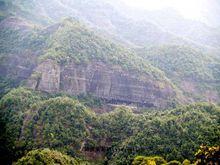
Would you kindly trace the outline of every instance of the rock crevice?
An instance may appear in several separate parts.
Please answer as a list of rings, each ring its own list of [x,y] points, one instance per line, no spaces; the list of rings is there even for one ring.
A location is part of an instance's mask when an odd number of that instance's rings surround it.
[[[63,92],[72,95],[87,94],[91,94],[97,97],[111,101],[115,101],[127,103],[140,103],[144,105],[151,106],[159,107],[163,106],[167,106],[169,98],[175,98],[176,94],[175,90],[173,89],[171,85],[165,82],[164,87],[160,88],[159,82],[151,80],[145,81],[138,80],[138,78],[128,72],[118,68],[116,70],[114,67],[101,62],[91,62],[88,64],[76,64],[73,62],[69,63],[64,66],[58,64],[51,60],[46,60],[37,66],[33,73],[40,75],[40,82],[39,82],[31,76],[28,80],[27,86],[33,89],[37,88],[37,90],[45,91],[50,93],[53,92]]]

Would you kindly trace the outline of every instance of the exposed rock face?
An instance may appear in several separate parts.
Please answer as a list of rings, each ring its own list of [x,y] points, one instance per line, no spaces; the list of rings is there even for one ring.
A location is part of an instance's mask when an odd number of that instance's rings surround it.
[[[31,78],[29,78],[27,85],[32,88],[35,89],[48,92],[55,92],[59,91],[60,87],[60,67],[58,64],[51,60],[47,60],[39,65],[38,66],[35,70],[34,73]]]
[[[32,74],[32,70],[36,67],[36,58],[33,54],[26,53],[22,54],[10,54],[6,56],[0,58],[0,77],[4,78],[8,78],[15,81],[16,85],[18,85],[21,81],[25,80]]]
[[[57,92],[61,91],[72,95],[85,94],[91,94],[100,98],[106,99],[113,102],[136,103],[143,105],[153,107],[151,106],[159,107],[163,106],[167,106],[167,102],[169,98],[173,99],[176,95],[173,89],[169,84],[164,82],[164,87],[161,87],[157,81],[147,80],[149,81],[143,81],[139,80],[136,76],[124,71],[120,68],[115,68],[114,66],[110,66],[101,62],[92,62],[88,64],[76,64],[73,62],[63,66],[58,65],[58,64],[51,60],[47,60],[39,65],[35,70],[35,75],[37,72],[37,76],[32,76],[28,81],[27,85],[33,89],[35,89],[50,92]]]

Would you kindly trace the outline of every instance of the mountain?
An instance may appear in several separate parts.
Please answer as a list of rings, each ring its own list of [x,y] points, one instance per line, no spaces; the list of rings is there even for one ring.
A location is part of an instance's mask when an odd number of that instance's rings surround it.
[[[6,92],[11,88],[17,86],[32,73],[33,68],[36,66],[37,58],[44,46],[45,42],[43,34],[38,35],[39,31],[40,31],[35,25],[20,18],[13,17],[9,17],[0,22],[1,31],[0,29],[0,63],[1,61],[0,67],[1,91],[1,95]]]
[[[17,0],[15,1],[1,1],[2,14],[2,18],[7,16],[14,15],[33,21],[38,24],[47,25],[61,20],[66,17],[73,17],[81,20],[96,30],[102,31],[116,40],[135,46],[142,46],[162,44],[173,43],[184,43],[188,42],[192,44],[197,44],[210,49],[214,49],[219,48],[220,32],[216,26],[208,25],[202,22],[186,19],[181,16],[178,12],[171,8],[155,11],[134,10],[127,7],[120,1],[116,2],[110,0],[106,1],[96,0],[85,0],[81,1],[75,0],[71,1],[67,0],[61,0],[45,1],[41,0],[37,1],[23,1]],[[219,8],[217,4],[215,8]],[[217,11],[217,9],[213,9],[213,11]]]
[[[218,57],[205,53],[201,49],[184,45],[165,45],[161,46],[157,46],[148,48],[139,49],[138,51],[141,56],[149,61],[154,66],[159,68],[166,73],[166,76],[174,82],[176,86],[180,88],[189,98],[193,99],[215,101],[219,100],[219,66],[220,62]]]
[[[6,9],[11,8],[13,10],[6,11],[4,15],[16,15],[36,23],[38,24],[47,25],[61,20],[66,17],[73,17],[83,21],[89,26],[105,33],[109,36],[116,40],[130,44],[136,46],[143,46],[149,44],[161,44],[169,42],[173,43],[177,41],[184,42],[178,37],[166,31],[152,23],[148,21],[135,21],[121,12],[121,8],[116,8],[111,1],[91,0],[85,0],[81,1],[75,0],[71,1],[67,0],[54,0],[49,2],[47,1],[21,1],[17,0],[15,1],[3,1],[4,6],[10,6]],[[28,7],[29,10],[27,10],[27,5]]]
[[[152,18],[152,20],[156,21],[156,23],[163,27],[168,31],[172,31],[175,35],[183,37],[203,46],[206,46],[215,48],[219,48],[220,33],[219,32],[215,27],[209,26],[204,23],[197,21],[195,21],[183,19],[174,11],[167,14],[167,10],[166,12],[158,12],[157,15]],[[156,18],[161,18],[157,20]]]
[[[105,1],[99,0],[0,0],[0,145],[0,162],[7,165],[17,162],[17,164],[43,162],[47,164],[53,163],[68,164],[131,164],[152,163],[179,164],[184,161],[184,163],[203,161],[202,156],[196,161],[194,155],[203,152],[203,148],[217,150],[219,145],[220,128],[219,123],[220,109],[218,105],[220,101],[220,67],[219,28],[212,23],[185,19],[176,11],[170,8],[156,11],[137,10],[127,7],[122,1],[110,0]]]
[[[143,10],[131,12],[130,17],[136,20],[138,20],[144,22],[150,22],[165,31],[170,33],[175,36],[183,39],[192,44],[200,45],[201,47],[205,47],[208,49],[219,49],[219,45],[220,35],[218,28],[218,26],[212,26],[212,24],[207,24],[203,22],[196,20],[192,20],[184,18],[177,11],[172,8],[165,8],[161,10],[149,11],[147,11]],[[216,8],[220,7],[216,4]],[[177,42],[180,43],[180,41]]]
[[[148,156],[153,155],[163,155],[164,158],[169,161],[174,159],[183,161],[185,157],[192,159],[191,155],[194,151],[196,147],[197,143],[202,143],[202,141],[206,141],[209,146],[213,142],[218,141],[218,136],[219,129],[213,125],[218,130],[216,133],[214,129],[210,129],[206,126],[210,126],[212,122],[218,125],[214,119],[219,112],[206,105],[191,105],[179,108],[159,114],[156,112],[152,118],[148,119],[148,123],[142,127],[141,131],[136,134],[120,145],[118,150],[112,155],[111,159],[113,163],[120,164],[130,164],[135,155],[144,155]],[[203,132],[207,129],[207,133],[203,134]],[[211,136],[208,134],[212,132],[213,133]],[[206,138],[211,138],[209,140]]]
[[[173,109],[163,111],[147,110],[140,114],[134,114],[130,108],[126,107],[118,107],[112,112],[101,114],[96,114],[80,99],[58,95],[49,95],[45,93],[33,91],[22,88],[12,90],[1,99],[0,104],[0,114],[1,130],[0,139],[3,144],[0,149],[1,153],[1,163],[4,159],[10,161],[18,159],[26,153],[24,152],[37,148],[52,148],[77,158],[76,160],[88,160],[92,163],[125,164],[130,164],[136,155],[161,155],[169,161],[175,159],[182,161],[187,158],[193,161],[194,154],[203,141],[208,145],[219,145],[219,118],[220,108],[212,104],[198,104],[183,106]]]
[[[27,29],[25,32],[19,30],[20,25],[15,24],[12,28],[10,24],[20,21],[15,18],[9,18],[1,25],[4,27],[1,32],[4,37],[1,38],[2,46],[2,50],[10,52],[2,55],[3,60],[1,76],[3,80],[9,79],[13,79],[15,85],[28,78],[27,86],[37,90],[52,92],[65,92],[73,95],[78,94],[86,94],[90,93],[106,100],[113,101],[142,104],[148,106],[157,107],[168,106],[172,101],[176,102],[179,94],[173,85],[164,75],[159,69],[155,68],[131,51],[119,45],[114,44],[112,41],[103,38],[76,20],[67,19],[62,22],[43,29],[36,29],[26,25],[24,21],[22,25]],[[21,54],[17,54],[20,48],[24,50]],[[26,56],[30,56],[25,61],[21,60]],[[20,35],[23,36],[23,32],[25,35],[21,41]],[[5,35],[7,31],[11,31],[9,35]],[[14,37],[12,41],[10,41],[10,37]],[[158,100],[153,99],[157,96]],[[10,42],[16,45],[12,46]],[[166,97],[170,97],[169,101]],[[11,45],[10,48],[6,46]]]
[[[90,1],[55,1],[50,3],[46,1],[2,1],[1,5],[6,18],[1,21],[2,27],[1,34],[2,52],[7,51],[1,57],[6,61],[0,66],[4,71],[1,75],[1,85],[6,91],[15,84],[18,85],[24,80],[28,78],[28,86],[34,89],[39,85],[41,90],[50,91],[63,91],[71,94],[92,93],[99,97],[110,100],[116,100],[129,103],[142,103],[154,106],[160,106],[158,102],[162,102],[165,104],[162,100],[168,96],[172,100],[182,100],[176,102],[185,102],[185,99],[180,92],[186,92],[187,97],[192,94],[192,100],[210,100],[218,102],[219,93],[214,90],[218,88],[217,84],[218,80],[206,81],[206,86],[215,83],[213,90],[208,91],[201,98],[196,97],[205,91],[200,86],[198,91],[187,91],[183,84],[194,86],[185,79],[186,83],[174,85],[170,80],[176,83],[177,79],[184,79],[180,77],[165,76],[163,72],[167,73],[164,68],[154,65],[154,67],[149,63],[149,59],[140,57],[133,51],[128,48],[156,47],[159,45],[185,45],[197,47],[210,54],[214,51],[218,53],[218,39],[212,42],[207,39],[203,44],[201,39],[195,37],[186,29],[193,24],[192,33],[200,27],[206,31],[215,32],[214,38],[218,36],[216,30],[203,24],[183,19],[179,14],[172,10],[148,13],[144,11],[142,19],[135,19],[141,13],[138,13],[134,16],[121,12],[121,3],[117,8],[111,0],[105,2],[96,0]],[[69,71],[65,73],[60,71],[64,69],[63,65],[70,70],[71,65],[75,65],[76,70],[84,70],[82,78],[90,82],[103,82],[95,86],[91,83],[79,82],[85,85],[80,86],[77,82],[78,76],[70,80],[70,78],[63,78],[63,74],[67,77],[74,76]],[[45,73],[47,80],[42,80],[36,81],[36,75],[42,74],[42,67],[46,70],[52,67],[45,68],[43,62],[47,59],[51,59],[55,62],[45,62],[45,65],[49,64],[58,68],[56,76],[50,79],[48,73]],[[92,79],[93,71],[89,76],[90,65],[98,65],[97,69],[110,70],[114,73],[108,73],[105,77],[103,73],[96,73],[94,81]],[[110,92],[111,86],[113,80],[117,85],[128,80],[132,83],[120,90],[113,85],[113,93]],[[192,54],[192,51],[186,51],[181,55],[188,54],[187,58],[198,58]],[[214,63],[212,67],[215,71],[215,76],[218,75],[218,63]],[[45,83],[52,83],[51,89],[47,89]],[[112,75],[133,75],[121,78]],[[159,98],[157,103],[151,102],[154,97]],[[204,39],[207,33],[201,32],[200,36]],[[66,19],[62,20],[63,17],[76,17],[71,20]],[[118,66],[122,67],[120,72],[115,70]],[[30,60],[22,63],[20,58]],[[139,86],[139,92],[137,88],[131,88],[131,86]],[[206,67],[207,71],[203,70],[205,72],[209,72],[210,68]],[[138,81],[130,77],[138,77]],[[151,87],[143,90],[143,86]],[[143,76],[147,81],[142,82]],[[170,53],[175,54],[175,49]],[[188,59],[187,64],[193,59]],[[108,80],[104,83],[106,76]],[[144,86],[143,83],[150,83]],[[54,14],[54,10],[59,11]],[[14,32],[9,32],[10,28]],[[128,93],[124,93],[121,91],[127,91]],[[83,63],[87,65],[78,65]],[[54,78],[56,82],[51,81]],[[19,74],[16,70],[20,70]],[[205,47],[200,46],[205,44]],[[168,24],[172,22],[175,24]],[[162,94],[155,94],[158,92]]]
[[[34,71],[28,82],[28,86],[34,89],[50,92],[65,92],[73,95],[80,94],[86,94],[90,93],[96,96],[110,101],[145,104],[153,107],[164,106],[177,97],[177,91],[171,82],[165,77],[161,71],[155,68],[134,53],[123,47],[103,38],[98,36],[92,31],[88,29],[78,22],[70,20],[65,20],[61,24],[55,25],[56,27],[50,35],[47,45],[48,45],[48,49],[44,50],[46,53],[40,56],[41,61]],[[166,103],[163,100],[168,97],[171,99]],[[153,99],[157,97],[159,101]]]

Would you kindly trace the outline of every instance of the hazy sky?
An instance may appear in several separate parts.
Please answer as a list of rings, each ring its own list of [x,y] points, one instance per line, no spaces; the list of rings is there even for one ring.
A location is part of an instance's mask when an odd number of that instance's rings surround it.
[[[189,18],[194,19],[194,18],[198,19],[202,18],[203,13],[206,13],[209,8],[211,4],[210,0],[123,0],[124,2],[130,6],[140,8],[151,10],[155,10],[168,7],[172,7],[179,11],[181,14],[187,18]]]

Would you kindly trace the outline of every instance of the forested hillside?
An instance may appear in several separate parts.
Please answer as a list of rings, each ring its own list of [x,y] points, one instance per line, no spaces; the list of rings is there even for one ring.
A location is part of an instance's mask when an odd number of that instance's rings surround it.
[[[220,31],[218,25],[219,3],[209,2],[212,6],[207,6],[207,10],[202,20],[187,19],[179,13],[177,9],[165,8],[151,11],[142,9],[133,8],[124,1],[108,0],[0,0],[0,164],[7,165],[15,164],[20,165],[32,164],[91,165],[101,164],[120,165],[160,165],[219,164],[220,130]]]
[[[213,54],[208,54],[210,53],[205,52],[199,48],[194,47],[185,45],[162,45],[164,46],[159,46],[143,48],[137,50],[138,54],[142,57],[146,59],[154,66],[159,68],[165,72],[166,76],[174,82],[181,90],[185,92],[186,95],[192,99],[198,100],[202,99],[203,101],[207,100],[214,101],[219,99],[219,71],[220,61],[218,57]]]
[[[105,113],[101,115],[97,115],[87,106],[85,102],[82,104],[74,98],[63,96],[49,96],[46,94],[31,91],[23,88],[13,90],[3,97],[0,102],[1,110],[1,141],[4,142],[2,148],[4,152],[1,153],[4,157],[13,160],[20,157],[26,151],[37,148],[50,148],[58,150],[80,159],[93,159],[93,161],[100,161],[106,157],[105,161],[111,164],[130,164],[136,155],[147,155],[145,156],[157,155],[163,156],[168,161],[175,159],[181,161],[185,159],[194,160],[194,154],[202,143],[210,146],[219,145],[219,138],[220,134],[219,125],[220,108],[211,104],[198,104],[180,107],[172,110],[160,111],[147,110],[140,114],[134,114],[131,109],[124,107],[120,107],[109,113]],[[90,155],[96,151],[96,155]]]
[[[181,103],[181,93],[164,74],[162,71],[154,67],[146,60],[140,57],[133,51],[124,47],[123,45],[117,44],[109,39],[104,38],[75,19],[66,19],[59,23],[53,25],[46,28],[42,28],[29,25],[26,21],[15,18],[8,18],[2,21],[1,40],[2,44],[2,59],[1,72],[3,92],[8,90],[8,88],[22,84],[26,86],[36,88],[43,86],[40,90],[49,92],[53,89],[56,89],[55,92],[66,92],[72,94],[92,93],[96,96],[111,100],[118,100],[121,96],[121,101],[128,102],[135,102],[142,103],[157,107],[165,106],[169,106],[172,102],[177,103]],[[81,76],[89,81],[75,85],[74,82],[79,80],[79,76]],[[72,69],[74,64],[79,67],[79,71],[78,75],[74,75]],[[125,85],[122,82],[130,80],[131,84]],[[12,47],[7,47],[11,41],[15,45]],[[93,67],[94,74],[90,68],[94,64],[97,68]],[[57,66],[53,74],[53,65]],[[158,97],[158,101],[155,103],[154,97]],[[53,62],[46,63],[49,58]],[[97,85],[96,81],[100,81],[101,85]],[[83,90],[79,90],[80,86],[84,86]],[[107,77],[111,83],[106,82]],[[148,96],[143,92],[148,91]],[[41,68],[50,67],[46,69],[37,69]],[[21,21],[21,25],[16,23]],[[54,79],[55,77],[58,82]],[[126,89],[127,93],[124,92]],[[72,88],[77,88],[76,90]]]

